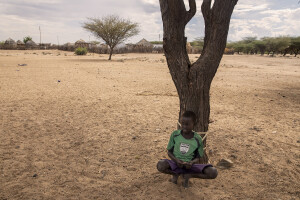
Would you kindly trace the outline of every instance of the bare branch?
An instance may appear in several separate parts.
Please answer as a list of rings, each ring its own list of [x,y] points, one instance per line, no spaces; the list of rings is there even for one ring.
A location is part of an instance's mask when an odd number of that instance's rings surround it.
[[[189,0],[189,4],[190,10],[188,11],[187,12],[185,23],[187,24],[193,17],[196,13],[196,9],[197,9],[196,5],[196,1],[194,0]]]
[[[201,11],[202,11],[205,22],[208,21],[209,21],[211,12],[211,1],[213,0],[204,0],[201,7]]]
[[[211,12],[212,14],[211,5],[211,0],[204,0],[202,4],[201,9],[204,19],[205,25],[205,37],[204,39],[203,54],[205,50],[208,43],[209,37],[210,39],[211,25],[212,27],[211,20]]]

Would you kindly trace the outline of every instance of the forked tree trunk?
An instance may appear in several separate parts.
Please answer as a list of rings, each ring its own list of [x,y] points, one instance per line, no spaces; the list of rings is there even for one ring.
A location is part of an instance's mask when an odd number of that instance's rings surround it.
[[[192,18],[196,12],[196,4],[195,0],[189,0],[190,11],[186,11],[185,5],[183,0],[160,0],[160,5],[163,23],[164,34],[163,39],[163,45],[170,73],[177,89],[180,101],[180,106],[179,121],[181,121],[182,114],[187,110],[195,112],[197,116],[197,121],[194,128],[196,132],[205,132],[208,130],[210,111],[210,89],[211,83],[215,75],[223,55],[226,44],[230,21],[233,10],[238,0],[216,0],[211,9],[211,0],[204,0],[201,8],[205,22],[205,34],[203,51],[200,57],[196,62],[192,64],[189,59],[186,48],[185,26]],[[206,157],[202,162],[208,162]]]

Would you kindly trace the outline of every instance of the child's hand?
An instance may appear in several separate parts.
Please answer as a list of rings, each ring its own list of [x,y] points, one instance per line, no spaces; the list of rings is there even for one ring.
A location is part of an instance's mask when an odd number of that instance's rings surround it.
[[[180,168],[183,168],[184,164],[184,162],[178,159],[176,163],[178,164],[176,165]]]
[[[192,162],[184,162],[184,167],[185,165],[186,169],[191,169],[191,168],[193,164]]]

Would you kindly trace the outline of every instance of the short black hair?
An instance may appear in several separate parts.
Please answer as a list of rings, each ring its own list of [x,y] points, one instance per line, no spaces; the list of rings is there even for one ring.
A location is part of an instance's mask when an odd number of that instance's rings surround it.
[[[196,123],[196,114],[192,111],[185,111],[182,116],[182,117],[191,118],[194,124]]]

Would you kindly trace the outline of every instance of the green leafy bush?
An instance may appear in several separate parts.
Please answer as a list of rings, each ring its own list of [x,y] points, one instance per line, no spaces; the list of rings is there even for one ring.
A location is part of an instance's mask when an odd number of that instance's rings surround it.
[[[28,41],[32,41],[32,37],[28,36],[27,36],[23,38],[23,42],[26,44]]]
[[[87,49],[82,47],[78,47],[77,49],[76,47],[75,54],[78,55],[86,55],[88,51],[87,50]]]

